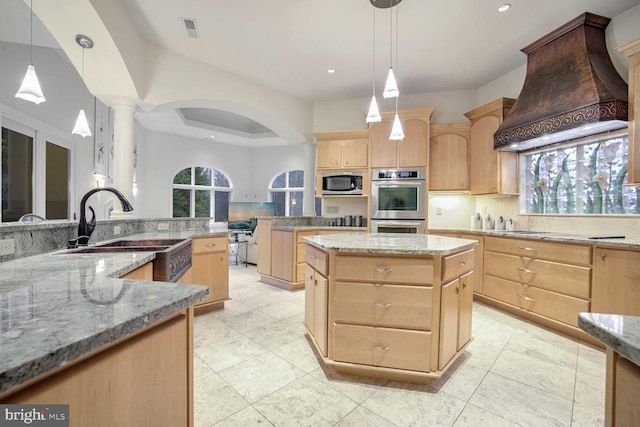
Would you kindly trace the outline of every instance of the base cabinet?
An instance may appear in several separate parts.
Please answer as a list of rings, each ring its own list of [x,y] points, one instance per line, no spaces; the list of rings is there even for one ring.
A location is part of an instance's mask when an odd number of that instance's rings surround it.
[[[594,260],[594,275],[591,312],[640,316],[640,277],[640,252],[603,248],[596,248]]]
[[[328,364],[341,372],[360,375],[420,382],[429,378],[440,377],[471,340],[471,318],[473,294],[473,249],[447,256],[366,254],[325,251],[307,244],[307,262],[305,306],[305,323],[317,350]],[[319,265],[327,271],[327,276],[319,275]]]
[[[209,295],[207,299],[203,300],[196,304],[196,314],[224,307],[224,301],[228,299],[229,294],[228,281],[229,274],[228,257],[228,238],[226,235],[215,237],[197,237],[192,240],[192,268],[187,272],[189,283],[207,285],[209,288]]]
[[[68,404],[71,427],[95,426],[193,426],[193,359],[192,346],[193,311],[189,310],[162,323],[149,327],[137,335],[56,372],[19,391],[1,397],[2,403],[21,404]]]

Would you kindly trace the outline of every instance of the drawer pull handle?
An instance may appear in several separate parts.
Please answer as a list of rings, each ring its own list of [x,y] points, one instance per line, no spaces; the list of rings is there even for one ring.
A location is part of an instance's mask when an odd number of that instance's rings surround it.
[[[372,345],[371,347],[376,350],[383,352],[389,351],[390,349],[390,347],[388,346],[384,346]]]
[[[391,268],[377,267],[379,268],[375,268],[375,271],[378,272],[383,273],[387,273],[393,271],[393,269]]]
[[[376,306],[380,308],[387,308],[391,306],[391,303],[375,303]]]
[[[534,251],[538,250],[536,248],[526,247],[519,247],[519,249],[526,251]]]
[[[207,247],[213,247],[217,245],[216,243],[209,243],[204,245]]]
[[[526,301],[531,302],[536,302],[536,300],[532,298],[519,294],[517,294],[518,297]]]
[[[315,256],[311,255],[308,255],[309,260],[313,261],[315,260]]]
[[[462,261],[458,264],[462,266],[466,265],[466,262],[465,261]]]
[[[604,262],[606,259],[606,254],[603,253],[601,256],[601,260]]]
[[[523,272],[526,273],[537,273],[534,271],[529,269],[521,268],[517,268],[518,270]]]
[[[466,282],[463,282],[462,286],[464,290],[465,288],[466,290],[467,285]]]

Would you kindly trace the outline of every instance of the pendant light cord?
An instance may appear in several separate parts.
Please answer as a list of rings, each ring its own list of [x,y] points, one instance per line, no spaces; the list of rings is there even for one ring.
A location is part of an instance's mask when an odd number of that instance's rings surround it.
[[[376,28],[375,11],[376,8],[374,6],[373,11],[373,61],[372,65],[373,89],[373,94],[375,97],[375,78],[376,52],[376,41],[375,32]]]
[[[30,3],[30,65],[33,65],[33,0],[31,0]]]

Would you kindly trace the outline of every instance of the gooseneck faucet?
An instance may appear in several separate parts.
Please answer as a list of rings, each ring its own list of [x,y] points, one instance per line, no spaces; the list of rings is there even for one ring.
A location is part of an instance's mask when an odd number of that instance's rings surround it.
[[[85,211],[87,199],[93,194],[100,191],[109,191],[116,195],[120,201],[124,212],[129,212],[133,210],[132,206],[122,193],[113,187],[100,187],[89,190],[83,197],[80,204],[80,216],[78,228],[78,235],[77,239],[69,241],[69,248],[80,246],[86,246],[93,231],[94,231],[96,224],[95,211],[90,205],[89,208],[92,214],[92,218],[87,222]]]

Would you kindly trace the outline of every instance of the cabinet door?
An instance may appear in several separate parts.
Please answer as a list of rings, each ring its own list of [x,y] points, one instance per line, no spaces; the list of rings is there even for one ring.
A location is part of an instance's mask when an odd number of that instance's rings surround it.
[[[441,305],[440,346],[438,367],[441,371],[457,351],[458,327],[458,307],[459,279],[456,279],[442,286],[441,299]]]
[[[209,297],[205,300],[200,301],[198,304],[224,300],[228,298],[228,252],[218,252],[220,253],[200,254],[194,254],[192,257],[192,263],[190,283],[208,285],[209,287]]]
[[[323,355],[327,356],[327,339],[328,317],[327,310],[328,288],[328,279],[316,272],[315,274],[314,283],[315,288],[314,291],[314,336],[319,347]]]
[[[272,254],[277,254],[277,256],[272,256],[271,263],[271,276],[287,281],[292,282],[294,278],[294,239],[292,231],[282,231],[276,230],[271,233],[271,250]]]
[[[307,265],[305,269],[305,315],[304,319],[306,327],[309,332],[313,334],[314,332],[314,321],[315,313],[314,315],[315,293],[315,276],[314,271],[311,267]]]
[[[594,277],[592,288],[591,311],[598,313],[605,313],[640,316],[640,267],[640,252],[620,250],[597,248],[594,263]]]
[[[257,236],[257,273],[265,275],[271,275],[271,246],[272,220],[258,219]]]
[[[498,178],[498,155],[493,148],[493,135],[499,127],[500,121],[498,117],[494,116],[487,116],[479,119],[471,125],[469,150],[470,166],[470,188],[471,194],[487,194],[496,193],[498,189],[497,176]]]
[[[469,190],[468,163],[468,141],[465,137],[455,134],[442,134],[430,139],[429,150],[429,180],[428,184],[429,190]]]
[[[371,126],[370,131],[370,163],[372,168],[397,167],[397,145],[396,141],[389,140],[392,124],[390,121],[382,121]]]
[[[402,123],[405,138],[397,143],[398,167],[426,167],[428,158],[428,127],[426,123],[420,120],[412,119],[406,120]]]
[[[342,163],[342,149],[340,141],[332,141],[328,140],[326,141],[318,141],[317,148],[317,156],[318,168],[333,168],[340,167]]]
[[[459,350],[471,339],[472,333],[472,321],[474,278],[475,277],[474,272],[470,272],[460,277],[459,292],[459,307],[457,343],[457,350]]]
[[[342,146],[342,166],[347,167],[367,167],[368,161],[368,145],[366,140],[357,139],[355,140],[344,140]]]

